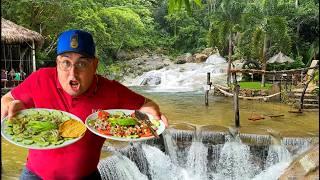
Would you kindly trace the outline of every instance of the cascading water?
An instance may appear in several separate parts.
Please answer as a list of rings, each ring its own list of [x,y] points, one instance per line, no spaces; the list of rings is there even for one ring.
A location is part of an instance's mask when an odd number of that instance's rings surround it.
[[[251,157],[250,151],[250,147],[248,145],[242,144],[240,139],[239,136],[233,137],[229,135],[227,137],[227,141],[222,148],[216,171],[218,173],[213,175],[214,179],[234,179],[234,177],[238,177],[241,179],[249,179],[253,177],[259,170],[259,165],[255,164],[253,164]]]
[[[202,142],[201,130],[200,132],[198,127],[197,129],[196,127],[195,135],[192,141],[192,143],[188,151],[187,161],[186,166],[187,171],[193,175],[192,179],[207,179],[207,166],[208,162],[207,158],[208,154],[208,147],[205,146]]]
[[[227,62],[222,62],[218,64],[202,63],[188,63],[180,65],[175,64],[165,68],[157,70],[153,70],[145,73],[140,76],[129,82],[122,82],[126,85],[131,86],[138,86],[145,85],[155,87],[151,90],[156,91],[171,91],[176,92],[197,91],[202,90],[206,83],[207,77],[207,73],[210,72],[211,74],[211,81],[214,83],[218,83],[224,85],[226,82],[226,76]]]
[[[164,153],[159,147],[149,145],[151,141],[131,144],[129,148],[121,149],[114,155],[104,160],[99,163],[99,171],[103,174],[110,173],[102,179],[113,180],[115,176],[119,180],[124,180],[131,179],[126,177],[129,171],[130,176],[138,180],[143,180],[147,178],[153,180],[226,180],[230,179],[251,180],[276,180],[281,174],[291,161],[291,154],[286,148],[285,144],[279,144],[275,145],[265,144],[262,148],[242,143],[241,138],[241,134],[232,135],[228,134],[224,134],[225,141],[223,144],[219,143],[209,142],[204,143],[204,138],[211,136],[207,133],[191,133],[192,140],[188,143],[179,141],[182,139],[190,139],[190,135],[186,132],[170,130],[170,133],[164,133],[164,143],[168,143]],[[217,139],[221,142],[221,133],[212,133],[211,139]],[[261,157],[266,153],[268,157]],[[142,163],[137,163],[137,161],[146,161]],[[254,140],[259,138],[251,136]],[[255,153],[255,151],[263,151],[259,153]],[[139,168],[142,164],[145,168]],[[139,153],[138,157],[135,153]],[[219,136],[219,138],[212,137]],[[134,165],[138,167],[131,167]],[[127,162],[131,160],[131,163]],[[305,142],[300,143],[305,144]]]
[[[174,164],[178,164],[177,156],[176,151],[177,153],[177,146],[173,140],[171,135],[169,133],[171,132],[168,132],[163,134],[165,150],[168,154],[171,160]]]
[[[289,162],[291,159],[291,155],[289,151],[284,147],[286,146],[280,145],[270,145],[269,147],[268,156],[266,162],[266,168],[271,167],[271,166],[276,164],[280,162]]]
[[[147,176],[141,173],[135,163],[133,162],[125,156],[118,154],[117,154],[105,159],[100,161],[98,165],[98,169],[100,169],[100,173],[103,178],[103,179],[112,180],[148,180]]]
[[[168,66],[164,68],[143,73],[142,75],[134,79],[126,80],[123,83],[128,86],[149,86],[154,87],[147,91],[168,92],[177,92],[198,91],[202,90],[206,84],[207,78],[207,73],[210,72],[211,74],[211,82],[217,84],[226,85],[227,73],[227,67],[228,65],[225,59],[217,54],[213,54],[207,58],[206,62],[202,63],[194,63],[176,64]],[[240,68],[244,64],[239,62],[234,64],[235,68]],[[242,76],[238,76],[238,80],[240,80]]]

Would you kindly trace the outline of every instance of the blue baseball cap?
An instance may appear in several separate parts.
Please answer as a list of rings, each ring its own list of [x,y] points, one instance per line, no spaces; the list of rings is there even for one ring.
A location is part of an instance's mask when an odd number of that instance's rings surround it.
[[[59,55],[68,52],[74,52],[90,57],[95,57],[95,44],[93,38],[91,34],[85,31],[79,30],[68,30],[61,33],[58,38],[57,45],[57,55]]]

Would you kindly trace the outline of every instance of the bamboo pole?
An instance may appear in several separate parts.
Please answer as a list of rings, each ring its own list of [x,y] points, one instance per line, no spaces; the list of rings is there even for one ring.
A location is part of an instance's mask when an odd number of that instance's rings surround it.
[[[237,82],[236,75],[235,71],[234,73],[232,73],[234,88],[234,94],[233,98],[234,102],[234,116],[235,124],[236,128],[239,128],[240,127],[240,123],[239,106],[239,93],[240,87],[238,83]]]
[[[205,105],[208,106],[209,104],[208,103],[209,91],[211,88],[212,82],[210,82],[210,72],[207,72],[207,86],[205,92]]]
[[[33,39],[32,44],[32,58],[33,72],[37,71],[36,70],[36,64],[35,49],[35,43]]]
[[[264,73],[269,74],[288,73],[300,72],[301,71],[306,71],[310,69],[315,69],[319,68],[319,65],[315,65],[317,66],[311,67],[303,68],[287,70],[275,71],[268,71],[253,69],[233,69],[229,70],[233,73],[233,72],[238,73],[253,73],[260,74]]]

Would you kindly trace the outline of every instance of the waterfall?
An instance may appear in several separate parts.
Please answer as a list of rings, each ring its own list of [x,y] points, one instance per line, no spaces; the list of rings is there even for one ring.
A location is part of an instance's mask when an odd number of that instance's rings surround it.
[[[193,175],[193,179],[207,179],[206,174],[207,176],[207,163],[208,149],[202,142],[202,133],[199,129],[199,127],[197,127],[195,132],[193,140],[191,146],[188,151],[187,161],[186,166],[187,171]]]
[[[128,147],[118,149],[110,147],[108,149],[113,151],[114,155],[105,159],[100,161],[98,167],[103,179],[114,180],[125,180],[129,179],[146,180],[212,180],[231,180],[235,179],[240,180],[277,180],[292,160],[292,156],[303,151],[300,148],[304,149],[311,144],[310,138],[283,138],[280,144],[271,144],[270,136],[242,134],[237,131],[221,132],[210,133],[202,130],[196,127],[195,131],[177,130],[169,128],[167,132],[163,134],[164,145],[158,146],[154,143],[162,141],[147,141],[142,143],[138,142],[129,144]],[[246,144],[242,142],[242,137],[248,138],[252,140],[250,144]],[[159,149],[165,149],[165,152]],[[255,142],[258,144],[251,144]]]
[[[141,173],[136,165],[131,160],[126,157],[119,154],[117,154],[105,159],[100,161],[98,165],[98,168],[100,173],[103,180],[148,180],[147,176]]]
[[[154,70],[144,73],[140,76],[130,81],[122,82],[128,86],[142,86],[140,85],[152,86],[151,91],[168,92],[178,92],[197,91],[202,90],[204,85],[206,85],[207,77],[207,73],[210,72],[211,74],[211,81],[214,83],[218,83],[224,85],[226,84],[226,75],[227,63],[223,62],[218,64],[202,63],[188,63],[179,65],[175,64],[158,70]]]
[[[168,132],[163,134],[164,139],[164,143],[165,149],[173,163],[177,165],[178,165],[177,154],[178,151],[176,143],[174,142],[171,134],[168,134],[171,132]]]
[[[269,148],[268,154],[266,162],[266,168],[267,168],[280,162],[289,162],[291,159],[291,155],[289,151],[287,150],[285,146],[281,145],[270,145]]]
[[[260,167],[255,164],[251,161],[251,157],[250,150],[249,146],[241,143],[241,141],[237,138],[232,139],[232,137],[228,137],[228,142],[225,143],[222,149],[217,167],[216,174],[213,173],[212,176],[216,179],[234,179],[234,177],[238,177],[236,178],[247,180],[245,179],[250,179],[259,171]]]
[[[205,145],[201,142],[200,142],[194,141],[196,142],[193,142],[190,148],[189,153],[187,159],[186,168],[189,173],[193,175],[193,179],[207,179],[206,174],[207,176],[207,162],[208,148],[204,146]]]
[[[132,161],[136,164],[141,172],[142,173],[148,176],[150,176],[149,171],[148,163],[146,159],[146,155],[143,151],[142,148],[142,144],[140,143],[134,143],[136,144],[131,143],[127,148],[122,148],[124,149],[119,150],[120,153],[126,156]]]
[[[146,155],[147,160],[149,164],[149,166],[151,177],[152,180],[169,180],[167,179],[174,180],[184,180],[187,175],[185,171],[184,171],[179,167],[174,164],[170,159],[169,156],[165,155],[163,152],[156,148],[151,146],[145,145],[144,144],[142,148]]]
[[[280,162],[264,170],[259,174],[252,179],[253,180],[267,180],[265,179],[272,180],[278,180],[278,179],[283,172],[284,172],[285,168],[289,166],[289,162]]]

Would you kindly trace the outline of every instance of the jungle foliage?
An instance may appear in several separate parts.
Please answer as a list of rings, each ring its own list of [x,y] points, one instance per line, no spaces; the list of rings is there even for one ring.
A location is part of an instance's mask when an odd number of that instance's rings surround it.
[[[118,53],[122,50],[128,51],[138,49],[146,49],[150,50],[163,49],[173,54],[177,54],[189,52],[193,53],[208,47],[217,47],[221,55],[231,60],[248,59],[259,61],[263,64],[267,59],[280,51],[298,61],[291,66],[299,67],[309,65],[312,59],[319,58],[319,0],[313,0],[230,0],[96,0],[21,0],[17,1],[7,0],[1,0],[1,7],[2,17],[25,27],[41,33],[45,38],[45,43],[38,55],[39,61],[51,60],[55,59],[56,40],[60,32],[67,29],[76,28],[87,30],[93,34],[97,45],[97,53],[103,64],[108,65],[116,63]]]

